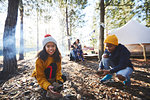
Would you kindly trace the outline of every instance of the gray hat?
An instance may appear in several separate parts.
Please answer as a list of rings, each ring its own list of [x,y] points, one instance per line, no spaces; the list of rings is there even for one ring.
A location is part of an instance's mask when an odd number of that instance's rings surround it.
[[[43,48],[48,42],[52,42],[56,44],[57,46],[57,43],[55,39],[49,34],[47,34],[44,36],[43,43]]]

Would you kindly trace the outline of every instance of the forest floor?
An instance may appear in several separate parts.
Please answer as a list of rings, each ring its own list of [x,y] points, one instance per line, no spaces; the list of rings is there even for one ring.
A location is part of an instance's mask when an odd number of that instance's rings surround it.
[[[114,82],[107,83],[103,84],[99,82],[100,78],[103,78],[101,77],[96,74],[98,66],[98,61],[95,59],[86,60],[83,62],[77,62],[69,61],[69,57],[68,56],[63,58],[62,63],[62,72],[67,76],[67,80],[64,84],[64,90],[60,93],[62,93],[64,97],[62,100],[106,100],[110,99],[115,100],[121,99],[119,100],[124,100],[128,99],[133,100],[150,100],[150,59],[146,62],[143,61],[143,59],[131,59],[135,69],[131,77],[131,86],[126,87],[119,81],[114,77],[113,76]],[[8,80],[0,84],[0,100],[8,100],[12,99],[23,100],[42,100],[41,93],[41,89],[37,83],[37,82],[32,76],[31,78],[31,74],[34,68],[35,59],[25,59],[27,60],[18,61],[18,74],[17,74]],[[2,66],[2,61],[0,61],[0,66]]]

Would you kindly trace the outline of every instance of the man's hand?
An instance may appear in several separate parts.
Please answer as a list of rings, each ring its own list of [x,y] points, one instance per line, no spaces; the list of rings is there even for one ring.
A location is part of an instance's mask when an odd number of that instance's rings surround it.
[[[110,56],[106,54],[103,54],[102,57],[104,58],[108,58]]]
[[[103,73],[103,69],[99,68],[96,73],[97,75],[101,76]]]
[[[104,76],[110,73],[110,70],[103,70],[103,74]]]
[[[98,68],[98,72],[102,72],[103,70],[104,69]]]

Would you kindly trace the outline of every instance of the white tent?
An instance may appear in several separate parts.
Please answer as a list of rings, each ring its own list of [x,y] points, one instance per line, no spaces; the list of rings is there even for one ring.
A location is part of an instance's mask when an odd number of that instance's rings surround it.
[[[129,49],[132,54],[136,53],[141,54],[139,53],[143,51],[144,56],[145,55],[146,55],[146,53],[149,53],[150,53],[150,28],[147,27],[141,24],[134,20],[131,20],[123,26],[118,29],[117,29],[109,33],[111,34],[115,34],[118,38],[119,43],[126,45],[128,49]],[[144,53],[145,51],[146,49],[146,52],[145,54]]]

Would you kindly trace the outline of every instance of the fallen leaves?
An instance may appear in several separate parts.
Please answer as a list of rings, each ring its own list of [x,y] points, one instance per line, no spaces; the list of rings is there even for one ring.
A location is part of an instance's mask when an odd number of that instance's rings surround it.
[[[96,74],[98,67],[98,62],[93,60],[89,61],[79,62],[78,63],[71,61],[69,61],[68,57],[64,57],[63,60],[62,68],[63,74],[67,75],[67,80],[64,84],[63,88],[65,89],[61,92],[64,97],[62,100],[98,100],[100,99],[105,100],[110,99],[114,100],[119,99],[150,99],[150,91],[149,93],[150,88],[150,84],[149,80],[150,76],[150,69],[149,71],[150,66],[150,62],[146,62],[146,65],[143,61],[133,60],[132,61],[135,67],[135,70],[131,78],[132,85],[129,87],[125,87],[121,82],[117,80],[115,76],[113,77],[115,81],[110,83],[102,84],[98,80],[103,77]],[[20,62],[19,65],[19,74],[13,77],[1,85],[0,90],[0,98],[5,99],[18,99],[22,100],[23,99],[38,100],[43,98],[41,94],[42,90],[38,84],[35,78],[31,77],[31,74],[34,68],[33,66],[34,66],[35,59],[31,59],[33,60],[28,60]]]

